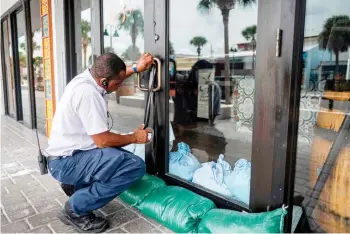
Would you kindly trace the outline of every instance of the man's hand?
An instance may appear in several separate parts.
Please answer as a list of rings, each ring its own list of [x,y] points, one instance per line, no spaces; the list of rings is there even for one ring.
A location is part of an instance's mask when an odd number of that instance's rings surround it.
[[[143,53],[140,58],[136,66],[138,72],[142,72],[148,69],[152,66],[153,62],[153,56],[149,53]]]
[[[136,144],[144,144],[149,142],[148,135],[150,133],[152,133],[153,132],[149,129],[144,129],[144,125],[142,125],[136,129],[135,130],[133,134],[135,141]]]

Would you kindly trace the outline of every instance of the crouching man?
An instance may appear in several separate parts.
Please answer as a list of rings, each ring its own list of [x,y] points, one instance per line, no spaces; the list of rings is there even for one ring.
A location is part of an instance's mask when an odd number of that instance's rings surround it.
[[[45,151],[48,161],[48,167],[51,175],[64,185],[73,187],[72,193],[69,199],[62,208],[60,218],[62,222],[72,225],[81,232],[103,232],[108,226],[108,221],[101,217],[97,217],[91,212],[104,206],[140,179],[145,173],[145,165],[142,159],[120,148],[133,143],[140,144],[147,143],[149,130],[144,130],[142,125],[131,134],[123,135],[111,133],[108,125],[107,94],[117,90],[124,80],[134,73],[149,69],[153,62],[153,57],[149,54],[143,54],[137,64],[129,67],[116,55],[112,53],[107,53],[98,57],[92,67],[77,76],[69,82],[59,103],[52,124],[51,135],[49,139],[49,146]]]

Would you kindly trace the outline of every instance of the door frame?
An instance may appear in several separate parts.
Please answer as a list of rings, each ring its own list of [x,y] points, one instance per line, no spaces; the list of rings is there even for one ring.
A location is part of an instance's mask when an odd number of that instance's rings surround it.
[[[5,44],[4,40],[1,40],[1,59],[2,57],[1,64],[2,69],[3,85],[3,95],[4,105],[5,115],[7,115],[11,116],[9,112],[9,100],[8,81],[7,75],[9,72],[7,69],[5,59],[5,51],[4,53],[5,48]],[[7,16],[1,20],[1,27],[0,25],[1,31],[1,38],[4,38],[5,36],[3,32],[4,28],[3,24],[6,22],[7,26],[6,27],[8,28],[9,21],[8,23],[9,18]],[[13,111],[16,112],[16,110]]]
[[[30,115],[30,121],[29,128],[34,129],[37,127],[36,107],[35,100],[35,87],[33,61],[33,53],[32,42],[31,23],[30,0],[20,0],[4,13],[1,17],[1,29],[3,28],[2,24],[5,20],[9,20],[9,24],[11,32],[9,36],[11,39],[11,47],[13,55],[12,60],[12,68],[11,66],[14,81],[15,97],[15,111],[15,116],[10,115],[8,110],[8,98],[9,92],[7,84],[6,76],[8,72],[6,66],[3,61],[1,65],[2,67],[4,94],[5,110],[5,114],[10,116],[16,119],[16,121],[23,121],[23,109],[20,70],[19,66],[14,66],[19,64],[18,46],[17,37],[17,23],[16,14],[23,10],[25,21],[24,25],[25,29],[24,34],[26,40],[26,44],[27,50],[26,57],[28,73],[28,88]],[[2,41],[1,46],[1,54],[4,55],[4,46]],[[1,36],[4,33],[1,31]]]
[[[175,0],[154,0],[145,2],[145,10],[154,13],[145,15],[145,51],[150,52],[162,60],[162,92],[156,93],[157,119],[154,127],[156,135],[156,153],[149,145],[146,150],[147,155],[151,154],[156,160],[156,166],[149,168],[147,163],[148,172],[161,176],[169,184],[179,185],[211,199],[220,207],[251,212],[259,212],[278,208],[285,204],[292,208],[293,200],[297,142],[298,134],[299,108],[302,60],[303,36],[306,0],[274,0],[258,2],[258,31],[259,39],[257,44],[255,98],[254,105],[254,118],[252,146],[252,167],[250,201],[249,208],[239,205],[184,181],[179,180],[168,173],[169,111],[168,93],[169,87],[167,80],[168,75],[169,53],[168,49],[169,37],[169,2]],[[282,31],[280,47],[280,55],[276,56],[276,44],[277,28]],[[291,229],[291,215],[292,209],[289,210],[286,220],[286,231]],[[159,40],[154,42],[155,34],[159,35]]]
[[[17,23],[16,14],[20,12],[22,10],[24,14],[24,11],[23,2],[17,9],[10,13],[11,33],[12,50],[13,54],[12,65],[14,67],[10,68],[13,69],[15,93],[16,111],[16,120],[19,121],[23,121],[23,108],[22,101],[21,86],[20,67],[17,65],[20,63],[19,56],[17,36],[18,35],[17,28]]]

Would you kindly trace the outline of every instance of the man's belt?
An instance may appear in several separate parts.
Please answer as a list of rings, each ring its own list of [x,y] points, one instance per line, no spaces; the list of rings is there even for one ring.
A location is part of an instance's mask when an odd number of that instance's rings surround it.
[[[60,156],[48,156],[47,159],[47,161],[51,161],[61,158]]]

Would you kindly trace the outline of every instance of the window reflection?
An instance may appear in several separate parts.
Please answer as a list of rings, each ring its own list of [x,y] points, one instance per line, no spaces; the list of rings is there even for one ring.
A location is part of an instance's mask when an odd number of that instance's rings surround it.
[[[232,1],[232,4],[223,4],[225,1],[199,1],[171,0],[170,5],[170,73],[170,117],[175,139],[169,157],[169,172],[186,181],[191,182],[213,192],[231,199],[244,206],[248,206],[250,188],[252,137],[253,112],[255,85],[254,79],[257,14],[257,1]]]
[[[32,35],[33,57],[34,80],[35,96],[37,127],[38,131],[44,134],[46,134],[45,98],[44,89],[44,77],[42,51],[42,30],[40,20],[40,0],[31,0],[30,4],[31,12]]]
[[[125,1],[126,5],[121,1],[107,0],[103,0],[103,24],[104,52],[111,52],[116,54],[123,59],[126,65],[131,65],[138,60],[141,54],[144,50],[144,42],[143,38],[144,30],[144,0]],[[137,78],[136,74],[124,81],[117,91],[109,95],[108,108],[113,119],[113,131],[121,133],[128,133],[134,131],[134,129],[143,123],[144,111],[144,93],[137,89]],[[127,149],[144,158],[144,145],[132,145]]]
[[[81,1],[81,13],[80,11],[81,19],[80,25],[81,31],[81,44],[82,60],[81,67],[82,65],[82,70],[84,70],[89,67],[88,66],[92,65],[92,56],[91,35],[91,4],[92,6],[91,0],[85,0]]]
[[[14,85],[12,59],[11,39],[10,22],[9,20],[5,20],[2,24],[3,30],[3,44],[2,44],[4,51],[4,57],[6,76],[7,89],[8,99],[8,107],[9,115],[13,117],[15,117],[15,94]]]
[[[23,119],[24,125],[31,126],[31,116],[29,88],[28,76],[27,61],[27,44],[25,36],[25,20],[24,13],[25,12],[21,11],[20,12],[16,14],[17,30],[18,39],[17,37],[18,49],[19,63],[20,73],[21,96],[22,101]]]
[[[348,172],[350,168],[350,137],[349,133],[350,117],[350,29],[350,1],[336,0],[331,3],[324,1],[308,0],[307,4],[303,59],[303,71],[300,104],[299,131],[295,187],[296,205],[304,206],[310,230],[304,231],[323,232],[350,232],[350,225],[349,221],[350,213],[348,207],[350,195],[350,177]]]

